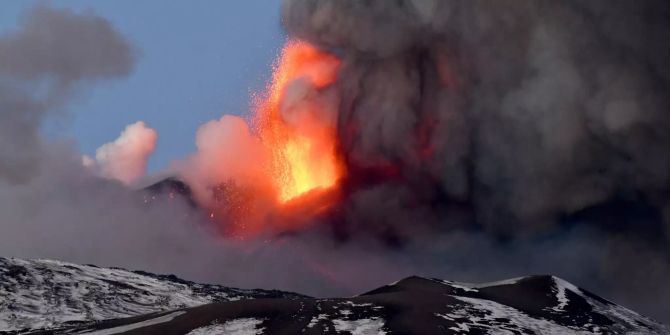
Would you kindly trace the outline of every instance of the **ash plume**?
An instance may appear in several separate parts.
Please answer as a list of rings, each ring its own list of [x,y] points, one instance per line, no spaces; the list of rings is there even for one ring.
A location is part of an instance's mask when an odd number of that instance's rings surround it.
[[[669,30],[666,20],[669,6],[654,0],[643,5],[620,2],[561,3],[524,1],[509,6],[481,1],[467,2],[413,1],[285,1],[285,23],[289,33],[343,54],[345,62],[339,83],[344,96],[340,103],[339,126],[353,124],[357,131],[341,133],[342,150],[353,167],[362,169],[384,163],[400,165],[403,179],[433,177],[447,196],[472,202],[481,222],[488,226],[549,224],[560,213],[570,213],[604,201],[619,193],[638,193],[662,208],[670,174],[670,157],[666,154],[670,141],[667,92],[670,69],[667,60],[670,48],[662,39]]]
[[[348,194],[337,229],[346,236],[368,230],[393,244],[418,243],[430,232],[470,231],[491,238],[492,252],[503,258],[512,254],[507,245],[528,245],[527,254],[509,259],[525,263],[545,252],[545,244],[533,241],[553,235],[563,246],[586,240],[601,245],[596,264],[605,264],[587,278],[592,285],[611,289],[615,297],[657,316],[670,312],[662,303],[670,298],[670,291],[664,283],[670,274],[669,230],[670,150],[670,42],[670,5],[663,1],[630,2],[624,1],[521,1],[510,3],[483,1],[424,1],[285,0],[282,17],[288,33],[342,56],[343,64],[338,76],[338,133],[341,152],[346,161]],[[652,277],[628,273],[641,262],[650,262],[641,273],[653,273]],[[573,276],[581,276],[588,259],[573,265]],[[474,261],[472,257],[461,253],[462,259]]]

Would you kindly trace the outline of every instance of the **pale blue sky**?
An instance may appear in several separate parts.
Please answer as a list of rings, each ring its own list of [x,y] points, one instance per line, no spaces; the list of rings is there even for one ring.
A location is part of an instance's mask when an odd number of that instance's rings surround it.
[[[116,138],[125,126],[138,120],[144,120],[159,133],[158,147],[149,164],[150,172],[166,166],[172,160],[186,155],[194,150],[194,137],[197,126],[225,114],[247,114],[250,93],[263,87],[269,77],[272,62],[285,38],[280,23],[280,0],[182,0],[178,1],[146,0],[53,0],[45,3],[57,8],[68,8],[79,12],[90,10],[108,19],[141,53],[131,77],[96,86],[68,108],[74,118],[58,130],[64,135],[74,137],[83,153],[90,154],[100,145]],[[23,0],[0,0],[0,34],[15,28],[23,12],[43,1]]]

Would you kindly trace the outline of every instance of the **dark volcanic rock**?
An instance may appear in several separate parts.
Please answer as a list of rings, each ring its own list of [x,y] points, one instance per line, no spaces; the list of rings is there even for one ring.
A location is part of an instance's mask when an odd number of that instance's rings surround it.
[[[140,190],[145,193],[145,203],[150,204],[155,201],[161,199],[182,199],[193,208],[197,207],[192,191],[189,185],[182,181],[174,177],[170,177],[157,182]]]
[[[48,260],[24,260],[0,258],[0,332],[61,326],[65,323],[89,323],[93,321],[127,317],[202,305],[215,302],[269,298],[293,299],[306,298],[306,296],[287,292],[268,290],[246,290],[215,285],[201,284],[183,280],[171,275],[157,275],[139,271],[135,272],[116,268],[104,268],[88,265],[80,265]]]
[[[104,330],[106,334],[338,334],[632,334],[669,334],[669,328],[581,289],[559,278],[551,276],[533,276],[485,284],[469,284],[417,277],[411,277],[352,298],[333,299],[293,298],[267,298],[221,302],[129,319],[105,321],[94,324],[65,326],[42,334],[92,332]]]

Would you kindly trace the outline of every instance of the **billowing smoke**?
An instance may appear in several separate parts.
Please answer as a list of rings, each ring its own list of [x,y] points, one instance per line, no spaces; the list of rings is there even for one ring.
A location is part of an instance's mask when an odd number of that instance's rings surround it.
[[[226,115],[220,119],[208,122],[199,128],[196,135],[196,144],[197,152],[186,160],[177,164],[176,168],[194,190],[198,198],[205,202],[210,200],[208,187],[227,180],[258,180],[262,174],[262,170],[268,163],[268,153],[264,151],[258,139],[253,136],[248,125],[241,117]]]
[[[134,53],[125,40],[117,34],[106,20],[92,15],[78,15],[68,11],[60,11],[45,7],[37,7],[23,18],[21,29],[0,37],[0,179],[15,182],[27,181],[37,172],[42,149],[39,131],[46,118],[57,116],[71,96],[83,83],[123,76],[131,71],[134,61]]]
[[[340,209],[342,218],[337,227],[345,236],[368,230],[395,245],[421,243],[427,232],[474,231],[490,238],[500,259],[529,263],[544,254],[548,245],[537,241],[549,238],[563,246],[587,240],[601,247],[588,282],[595,287],[607,287],[614,297],[657,315],[670,312],[664,304],[670,297],[666,282],[670,274],[668,209],[670,202],[670,56],[670,5],[665,1],[518,1],[511,3],[488,1],[429,1],[285,0],[283,21],[289,33],[341,56],[343,61],[336,85],[340,92],[338,126],[340,149],[347,165],[349,195]],[[572,276],[581,276],[591,258],[570,266]],[[510,246],[527,244],[526,253],[510,258]],[[460,255],[463,260],[476,261],[480,256]],[[558,247],[556,256],[570,248]]]
[[[155,149],[158,136],[156,131],[146,126],[144,122],[139,121],[126,127],[117,139],[100,147],[96,150],[95,159],[88,156],[83,156],[83,161],[84,165],[94,170],[95,172],[104,177],[118,180],[127,185],[131,185],[140,178],[145,175],[148,159]]]
[[[565,2],[523,1],[511,5],[486,2],[404,1],[294,1],[285,2],[285,24],[291,34],[343,54],[344,62],[339,84],[343,93],[339,115],[341,147],[353,169],[365,169],[382,164],[398,165],[401,182],[382,184],[386,198],[410,192],[421,196],[423,204],[439,196],[471,204],[479,222],[494,229],[514,230],[512,226],[536,227],[554,223],[559,214],[571,213],[606,201],[618,195],[643,197],[662,209],[670,175],[668,100],[665,96],[670,75],[669,48],[663,41],[670,25],[666,24],[668,5],[655,0],[642,5],[623,2]],[[406,190],[422,181],[435,189],[421,192]]]

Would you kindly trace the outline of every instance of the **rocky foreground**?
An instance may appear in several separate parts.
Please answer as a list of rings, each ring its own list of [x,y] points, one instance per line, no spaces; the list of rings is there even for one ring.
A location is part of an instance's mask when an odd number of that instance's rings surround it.
[[[318,299],[281,291],[245,290],[187,282],[175,277],[42,260],[32,261],[0,258],[0,332],[38,334],[272,334],[669,334],[670,328],[606,300],[554,276],[532,276],[485,284],[470,284],[418,277],[411,277],[352,298]]]

